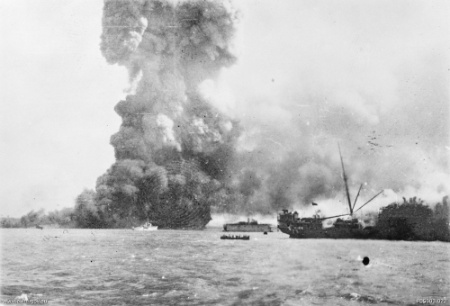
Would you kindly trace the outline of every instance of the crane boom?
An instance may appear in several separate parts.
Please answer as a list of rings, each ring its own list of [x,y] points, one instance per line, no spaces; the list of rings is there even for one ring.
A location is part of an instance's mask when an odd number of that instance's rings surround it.
[[[348,214],[340,214],[342,215],[337,215],[329,217],[319,218],[319,220],[325,220],[338,217],[350,215]]]
[[[353,205],[352,210],[354,210],[357,202],[357,200],[359,196],[361,190],[363,186],[363,184],[361,184],[355,199]]]
[[[368,204],[378,196],[382,193],[383,193],[384,190],[381,191],[369,200],[356,210],[356,212],[358,211]]]

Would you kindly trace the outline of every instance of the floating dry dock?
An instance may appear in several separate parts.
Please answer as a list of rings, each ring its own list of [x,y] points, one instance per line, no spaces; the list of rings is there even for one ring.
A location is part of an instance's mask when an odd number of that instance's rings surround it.
[[[230,224],[226,224],[222,227],[224,227],[224,231],[229,232],[271,232],[271,225],[269,224],[258,224],[258,222],[254,220],[248,220],[245,222],[246,221],[235,223]]]

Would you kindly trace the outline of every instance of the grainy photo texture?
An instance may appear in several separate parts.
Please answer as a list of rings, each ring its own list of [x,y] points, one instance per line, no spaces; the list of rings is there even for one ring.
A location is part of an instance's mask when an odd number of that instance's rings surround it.
[[[405,305],[450,303],[450,230],[449,207],[450,181],[450,1],[376,0],[360,1],[188,0],[36,0],[4,0],[0,2],[1,36],[1,170],[1,264],[0,305],[23,304],[78,305]]]

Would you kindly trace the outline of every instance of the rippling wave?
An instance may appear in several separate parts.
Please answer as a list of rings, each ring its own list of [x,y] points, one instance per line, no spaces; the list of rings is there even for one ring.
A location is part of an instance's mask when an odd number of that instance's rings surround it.
[[[450,275],[449,244],[441,242],[367,241],[345,240],[310,240],[290,239],[285,235],[277,232],[266,235],[252,232],[250,241],[220,240],[220,229],[210,229],[203,231],[185,231],[163,230],[152,232],[138,232],[129,230],[31,229],[2,229],[1,296],[2,301],[24,296],[30,300],[46,299],[49,305],[355,305],[375,304],[380,305],[403,305],[414,304],[418,298],[433,296],[450,297]],[[363,256],[370,257],[370,264],[366,266],[360,261]]]

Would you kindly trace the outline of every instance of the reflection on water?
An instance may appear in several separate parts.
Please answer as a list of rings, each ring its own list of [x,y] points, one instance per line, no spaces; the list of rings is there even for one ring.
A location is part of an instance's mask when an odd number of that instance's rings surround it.
[[[209,229],[205,231],[172,231],[140,232],[125,230],[2,229],[2,261],[1,266],[2,300],[15,298],[24,294],[29,300],[46,299],[50,305],[274,305],[354,305],[358,304],[401,305],[415,303],[416,299],[431,296],[450,297],[449,273],[450,269],[449,244],[440,242],[412,242],[340,240],[306,240],[290,239],[282,233],[251,233],[249,241],[237,240],[220,240],[220,229]],[[370,257],[370,264],[364,265],[361,258]]]

